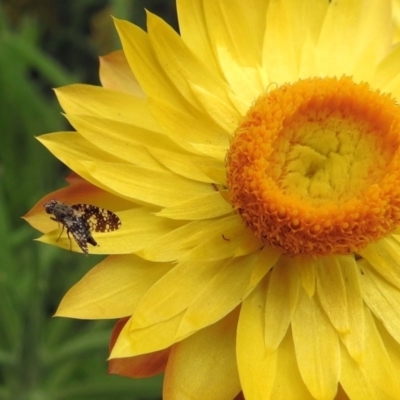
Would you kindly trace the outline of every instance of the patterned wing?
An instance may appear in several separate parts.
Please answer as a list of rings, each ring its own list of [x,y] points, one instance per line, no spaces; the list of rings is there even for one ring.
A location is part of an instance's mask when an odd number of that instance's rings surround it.
[[[114,213],[106,209],[100,208],[96,206],[87,204],[76,204],[71,206],[75,210],[80,213],[79,218],[87,222],[90,231],[99,232],[108,232],[118,230],[121,226],[121,221],[119,217]]]

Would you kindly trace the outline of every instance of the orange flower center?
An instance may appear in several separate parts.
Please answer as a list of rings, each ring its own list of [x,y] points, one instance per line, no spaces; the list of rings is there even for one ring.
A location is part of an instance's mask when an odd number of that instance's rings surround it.
[[[230,201],[247,226],[265,243],[278,248],[285,254],[308,254],[313,255],[346,254],[354,252],[381,238],[400,225],[400,111],[394,100],[378,91],[372,91],[367,83],[355,83],[348,77],[307,79],[284,85],[258,98],[235,132],[227,157],[227,176]]]

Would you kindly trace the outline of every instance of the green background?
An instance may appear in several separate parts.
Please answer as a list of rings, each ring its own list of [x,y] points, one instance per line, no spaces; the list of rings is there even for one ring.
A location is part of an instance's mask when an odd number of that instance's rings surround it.
[[[108,342],[114,321],[85,321],[51,318],[65,292],[102,258],[64,251],[32,240],[40,235],[20,218],[44,195],[66,185],[64,178],[69,171],[33,137],[45,133],[69,129],[51,88],[77,82],[98,84],[98,55],[106,54],[121,47],[110,15],[129,20],[145,28],[145,8],[159,15],[177,28],[175,2],[164,0],[42,0],[3,0],[0,4],[0,258],[0,399],[14,400],[161,399],[162,377],[137,380],[107,375]]]

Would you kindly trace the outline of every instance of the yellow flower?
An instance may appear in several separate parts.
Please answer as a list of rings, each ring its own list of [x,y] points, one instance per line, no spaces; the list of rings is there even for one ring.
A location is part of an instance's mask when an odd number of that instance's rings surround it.
[[[103,88],[76,84],[56,91],[60,102],[77,133],[63,132],[41,136],[38,140],[81,177],[72,176],[69,187],[45,197],[26,218],[45,234],[40,240],[70,248],[66,236],[56,243],[59,231],[43,210],[43,203],[52,197],[70,203],[90,203],[113,210],[123,221],[119,231],[94,235],[100,246],[89,250],[110,255],[70,290],[60,304],[56,315],[88,319],[119,318],[111,340],[110,371],[130,376],[148,376],[165,370],[164,399],[232,399],[239,395],[247,399],[398,399],[400,391],[400,114],[400,46],[393,47],[391,0],[279,0],[225,1],[178,0],[180,36],[161,20],[148,12],[148,34],[125,21],[115,21],[124,50],[102,58],[100,74]]]

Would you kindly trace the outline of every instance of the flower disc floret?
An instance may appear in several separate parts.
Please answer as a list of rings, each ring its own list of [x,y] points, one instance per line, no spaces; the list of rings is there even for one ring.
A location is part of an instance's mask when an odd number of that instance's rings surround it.
[[[227,155],[227,176],[230,201],[245,223],[263,242],[279,249],[286,254],[307,254],[314,255],[345,254],[356,252],[370,243],[381,238],[398,227],[400,223],[400,156],[399,152],[400,134],[400,108],[390,96],[372,90],[367,83],[354,83],[350,77],[339,78],[320,78],[301,80],[293,84],[286,84],[259,97],[236,130]]]

